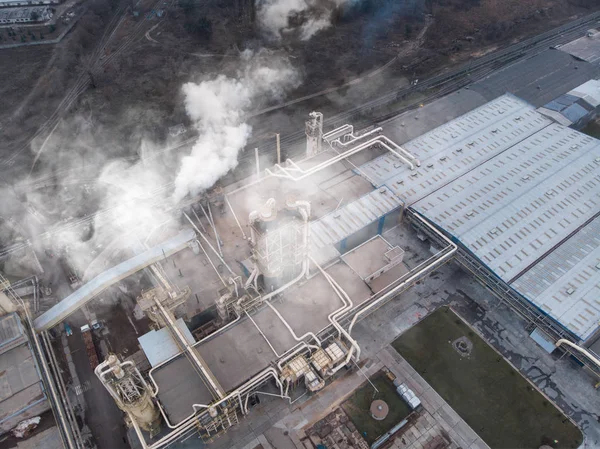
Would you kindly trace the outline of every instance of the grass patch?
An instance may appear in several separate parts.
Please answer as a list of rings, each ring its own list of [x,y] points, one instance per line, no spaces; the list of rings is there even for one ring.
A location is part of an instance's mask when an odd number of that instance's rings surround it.
[[[411,409],[400,397],[396,392],[394,385],[384,372],[380,372],[369,378],[379,391],[377,394],[369,382],[365,383],[353,393],[351,397],[342,404],[343,409],[348,416],[369,445],[373,443],[382,435],[405,418],[411,413]],[[372,402],[374,399],[380,399],[386,402],[389,407],[389,414],[384,420],[378,421],[372,418],[369,410]]]
[[[523,448],[538,449],[543,443],[558,448],[576,448],[582,443],[582,435],[579,429],[573,424],[492,348],[448,308],[441,308],[399,337],[392,345],[486,442],[492,448]],[[469,357],[461,356],[450,343],[464,335],[474,344]]]

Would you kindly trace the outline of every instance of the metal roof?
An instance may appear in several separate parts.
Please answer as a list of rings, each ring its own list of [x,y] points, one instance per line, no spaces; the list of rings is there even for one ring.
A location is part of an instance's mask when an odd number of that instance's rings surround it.
[[[476,167],[482,163],[549,125],[551,121],[535,111],[533,107],[511,95],[507,94],[403,145],[405,149],[421,160],[421,166],[412,171],[389,153],[379,157],[359,167],[356,171],[379,185],[385,184],[408,206]]]
[[[600,320],[600,217],[597,217],[577,232],[515,281],[511,285],[517,291],[528,298],[551,316],[563,323],[583,339],[587,338],[597,327]]]
[[[490,160],[468,174],[454,181],[416,204],[415,209],[423,214],[459,239],[504,280],[509,282],[523,270],[596,213],[600,207],[600,165],[596,160],[600,155],[600,141],[560,125],[554,124]]]
[[[559,47],[560,50],[587,62],[594,63],[600,61],[600,32],[591,32],[590,34],[570,42]]]
[[[516,112],[485,127],[479,126],[469,135],[461,136],[462,145],[438,142],[439,147],[448,147],[436,154],[437,162],[433,164],[418,151],[424,145],[431,145],[431,135],[403,146],[423,160],[417,176],[408,171],[390,175],[372,164],[370,176],[379,175],[392,190],[415,209],[457,239],[509,285],[584,340],[597,328],[600,317],[599,289],[600,275],[600,250],[597,241],[600,229],[600,218],[587,225],[600,211],[600,141],[559,124],[551,124],[537,112],[510,97],[505,96]],[[443,175],[436,171],[437,166],[443,166]],[[451,121],[444,129],[456,127]],[[490,130],[498,128],[499,132],[489,134]],[[447,158],[439,161],[441,153]],[[457,154],[456,147],[464,149]],[[485,105],[479,111],[487,110]]]
[[[400,207],[403,203],[386,187],[381,187],[346,205],[335,210],[315,221],[311,222],[310,226],[312,248],[321,248],[339,242],[390,212]]]
[[[600,80],[589,80],[589,81],[579,86],[572,90],[569,94],[580,98],[584,100],[589,104],[595,108],[600,105]]]
[[[17,313],[13,313],[0,317],[0,350],[4,346],[23,336],[23,330],[20,319]]]
[[[154,367],[180,353],[181,349],[168,328],[162,328],[158,330],[153,330],[145,334],[138,338],[140,345],[152,367]],[[182,318],[176,319],[176,325],[185,337],[189,344],[194,344],[195,340]]]

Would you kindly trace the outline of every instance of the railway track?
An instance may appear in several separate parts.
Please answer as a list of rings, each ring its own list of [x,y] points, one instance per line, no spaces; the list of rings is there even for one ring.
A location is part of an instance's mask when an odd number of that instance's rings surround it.
[[[387,94],[339,114],[330,117],[324,121],[325,127],[330,128],[351,122],[360,125],[378,123],[417,107],[421,103],[428,102],[444,96],[473,82],[484,78],[500,68],[506,67],[514,62],[535,56],[550,47],[565,43],[581,36],[583,31],[597,25],[600,18],[600,12],[584,17],[502,50],[484,56],[450,71],[442,73],[422,82],[417,86],[408,86],[395,89]],[[116,208],[106,208],[87,216],[78,218],[34,237],[36,241],[44,241],[62,232],[88,224],[97,218],[107,216]],[[156,189],[154,193],[155,199],[150,205],[154,207],[169,208],[176,206],[165,204],[163,199],[173,186],[173,181]],[[381,109],[389,106],[415,93],[426,93],[425,97],[420,98],[418,102],[406,105],[391,112],[381,112]],[[282,147],[292,148],[305,137],[303,129],[281,136]],[[0,250],[0,258],[33,245],[28,239]],[[239,158],[241,167],[252,165],[254,160],[253,151],[244,151]],[[161,151],[160,154],[181,148],[193,143],[196,139],[190,138],[174,146]],[[273,154],[275,150],[275,143],[267,143],[258,148],[261,153]],[[34,187],[43,184],[57,176],[55,174],[48,179],[36,180],[27,186]],[[294,157],[300,154],[288,151],[285,157]],[[127,42],[132,43],[137,38],[133,37]],[[129,160],[136,160],[138,156],[132,156]]]
[[[117,10],[109,22],[101,39],[90,56],[90,62],[87,67],[82,69],[82,72],[75,83],[63,98],[53,113],[27,142],[13,151],[11,155],[0,160],[0,167],[7,167],[12,166],[19,155],[28,150],[35,139],[46,134],[46,139],[42,146],[53,133],[63,116],[81,95],[88,89],[91,79],[90,75],[102,70],[143,36],[145,32],[145,26],[150,19],[146,16],[136,24],[131,33],[118,46],[110,55],[102,59],[102,55],[115,33],[126,17],[124,13],[127,7],[124,3]],[[158,8],[165,0],[159,0],[152,6],[152,10]],[[174,0],[170,0],[169,6],[173,4]]]

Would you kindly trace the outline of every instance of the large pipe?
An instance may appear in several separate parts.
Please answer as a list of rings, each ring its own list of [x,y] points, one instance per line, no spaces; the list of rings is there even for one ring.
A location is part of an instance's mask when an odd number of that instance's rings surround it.
[[[283,167],[279,165],[275,165],[283,174],[275,173],[268,169],[266,171],[272,176],[290,179],[296,182],[300,181],[309,176],[357,153],[377,145],[383,146],[399,159],[408,164],[412,171],[416,166],[408,159],[413,159],[418,166],[421,163],[413,156],[384,136],[378,136],[372,139],[346,151],[305,171],[301,169],[303,174],[299,176],[295,176],[291,174]],[[405,156],[402,155],[391,147],[396,146]]]
[[[566,339],[559,339],[556,343],[555,345],[557,348],[564,344],[571,347],[581,353],[588,357],[589,359],[599,367],[600,367],[600,360],[594,355],[585,349],[574,343],[573,342]]]
[[[309,347],[316,349],[320,348],[321,343],[318,337],[312,332],[308,332],[303,335],[299,337],[297,336],[292,328],[289,324],[277,309],[269,302],[266,302],[267,306],[276,314],[289,331],[294,339],[299,342],[303,342],[305,338],[309,337],[313,338],[316,342],[318,346],[313,345],[309,345]]]
[[[429,225],[430,224],[418,214],[413,215],[432,231],[446,242],[451,249],[444,255],[438,259],[429,264],[431,258],[420,264],[425,266],[395,287],[390,291],[371,303],[366,307],[357,312],[354,316],[349,327],[348,332],[351,333],[353,328],[359,317],[365,314],[374,307],[386,300],[396,295],[402,288],[411,283],[424,273],[442,264],[456,253],[458,249],[456,244],[455,244],[435,228]],[[440,253],[446,250],[444,248]],[[432,257],[438,257],[436,255]]]
[[[149,266],[186,248],[191,240],[195,239],[194,230],[188,228],[169,240],[123,262],[97,276],[61,301],[36,319],[33,323],[35,330],[39,332],[52,328],[95,297],[107,288],[137,272],[143,268]]]

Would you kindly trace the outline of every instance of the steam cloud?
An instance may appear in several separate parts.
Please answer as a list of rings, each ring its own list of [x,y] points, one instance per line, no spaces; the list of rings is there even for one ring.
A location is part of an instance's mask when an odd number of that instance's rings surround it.
[[[332,13],[338,8],[348,4],[355,3],[360,0],[258,0],[258,12],[259,22],[264,31],[273,38],[280,39],[285,35],[289,33],[298,32],[300,40],[308,40],[318,32],[331,26]],[[297,25],[292,24],[293,21],[299,24]]]
[[[212,187],[218,179],[237,166],[239,151],[244,148],[253,128],[244,121],[244,117],[252,107],[266,100],[281,99],[287,91],[298,86],[300,82],[300,76],[287,59],[262,52],[256,53],[247,51],[242,54],[241,66],[235,78],[220,75],[212,79],[197,84],[192,82],[184,84],[182,89],[185,96],[185,107],[189,116],[194,123],[199,135],[190,155],[183,158],[175,181],[174,200],[179,201],[189,193],[195,193]]]

